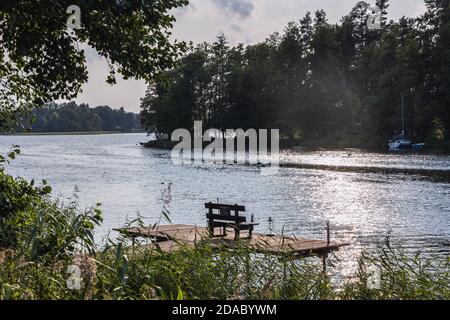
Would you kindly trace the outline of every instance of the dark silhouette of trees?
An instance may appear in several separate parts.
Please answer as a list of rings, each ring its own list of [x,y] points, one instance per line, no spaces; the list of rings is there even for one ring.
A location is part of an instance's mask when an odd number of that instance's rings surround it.
[[[448,146],[450,138],[450,15],[449,0],[426,0],[427,12],[418,18],[402,18],[396,22],[387,20],[389,0],[377,0],[381,17],[381,30],[368,28],[367,22],[374,9],[362,0],[337,24],[330,24],[323,9],[305,16],[297,22],[290,22],[282,34],[275,33],[257,45],[229,47],[224,36],[220,35],[213,44],[203,44],[191,49],[180,61],[176,67],[166,72],[164,80],[152,84],[142,102],[142,117],[144,126],[168,133],[177,128],[192,128],[193,120],[203,120],[205,128],[279,128],[284,138],[307,143],[322,142],[333,145],[385,148],[388,138],[402,130],[401,119],[402,95],[404,100],[407,134],[417,141],[426,140],[430,146]]]
[[[101,106],[94,108],[90,108],[85,104],[78,105],[74,102],[60,104],[52,103],[36,109],[33,112],[34,121],[32,122],[30,130],[33,132],[83,132],[106,131],[132,132],[141,130],[140,122],[140,118],[138,114],[127,112],[122,108],[118,109],[113,109],[107,106]]]

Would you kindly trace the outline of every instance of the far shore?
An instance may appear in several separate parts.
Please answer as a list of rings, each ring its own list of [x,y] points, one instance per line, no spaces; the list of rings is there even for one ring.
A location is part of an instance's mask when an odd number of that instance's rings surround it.
[[[410,154],[417,155],[450,155],[450,151],[448,150],[437,148],[430,148],[420,151],[415,151],[409,150],[394,152],[390,152],[385,148],[364,148],[364,147],[351,144],[347,145],[343,144],[323,144],[319,143],[315,144],[310,141],[303,143],[304,141],[296,140],[280,139],[280,150],[303,151],[341,151],[345,150],[350,152],[353,150],[360,150],[366,152],[397,154],[401,154],[406,155]],[[153,140],[146,142],[140,142],[141,146],[145,148],[167,150],[173,149],[179,142],[167,140]],[[210,142],[203,142],[203,147],[208,146]]]

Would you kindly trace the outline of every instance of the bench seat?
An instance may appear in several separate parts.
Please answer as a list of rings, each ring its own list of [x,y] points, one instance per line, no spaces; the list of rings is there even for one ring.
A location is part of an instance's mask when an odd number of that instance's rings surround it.
[[[255,226],[259,225],[259,223],[251,222],[247,222],[239,223],[239,224],[233,221],[232,221],[214,220],[214,223],[217,227],[219,223],[225,226],[238,226],[238,224],[241,228],[244,227],[248,227]]]
[[[214,238],[214,228],[222,228],[223,233],[219,236],[227,236],[227,228],[231,228],[234,229],[235,235],[235,239],[240,239],[240,231],[249,231],[249,238],[251,238],[254,227],[259,224],[253,221],[253,215],[250,222],[248,222],[245,216],[238,215],[241,212],[245,212],[245,206],[234,205],[218,204],[209,202],[211,203],[205,203],[205,208],[209,210],[206,214],[208,222],[208,226],[209,232]]]

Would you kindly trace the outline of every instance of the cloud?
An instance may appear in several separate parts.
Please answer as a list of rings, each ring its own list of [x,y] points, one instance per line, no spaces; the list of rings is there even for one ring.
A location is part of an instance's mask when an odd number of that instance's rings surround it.
[[[239,33],[243,32],[241,27],[240,26],[236,24],[232,24],[231,26],[230,24],[230,28],[235,31]]]
[[[228,13],[234,14],[239,16],[242,19],[248,18],[251,14],[254,9],[254,7],[253,3],[249,0],[212,0],[215,4],[223,9]]]

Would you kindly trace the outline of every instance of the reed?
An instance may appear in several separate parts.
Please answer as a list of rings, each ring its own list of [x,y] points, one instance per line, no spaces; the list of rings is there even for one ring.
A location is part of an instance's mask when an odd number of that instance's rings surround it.
[[[104,299],[129,300],[144,299],[195,300],[199,299],[304,300],[377,300],[381,299],[410,300],[420,300],[449,299],[449,261],[406,254],[386,243],[372,254],[362,254],[359,258],[359,269],[353,277],[338,285],[334,284],[331,277],[323,272],[320,264],[307,259],[292,260],[287,257],[277,257],[261,254],[255,254],[244,245],[237,245],[236,250],[214,249],[206,245],[198,245],[195,249],[183,248],[172,254],[167,254],[141,243],[134,250],[128,242],[112,241],[94,255],[81,255],[77,253],[50,263],[27,261],[13,251],[3,251],[0,262],[0,299]],[[67,268],[75,262],[81,267],[82,285],[79,290],[69,290],[66,283],[67,277]],[[381,280],[379,289],[368,288],[369,266],[375,265],[381,266]]]

